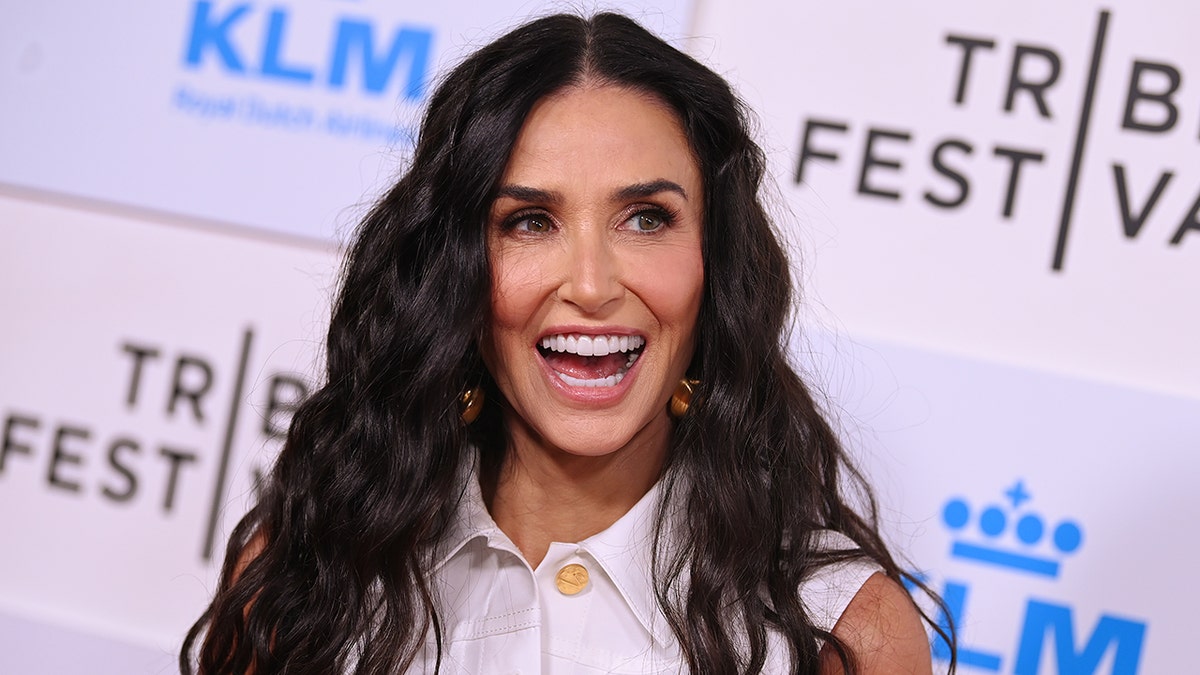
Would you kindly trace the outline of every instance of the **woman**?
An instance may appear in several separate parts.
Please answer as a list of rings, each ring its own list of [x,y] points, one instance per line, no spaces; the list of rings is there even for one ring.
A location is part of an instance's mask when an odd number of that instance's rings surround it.
[[[200,673],[479,672],[929,672],[929,648],[917,611],[897,581],[902,576],[871,523],[851,510],[838,490],[848,468],[839,443],[790,365],[781,342],[792,298],[787,262],[757,198],[764,158],[749,137],[740,103],[721,78],[620,15],[602,14],[589,19],[556,15],[522,26],[480,50],[452,71],[432,96],[410,170],[368,215],[350,251],[330,327],[327,383],[301,407],[261,501],[234,530],[217,596],[186,640],[180,664],[189,673],[196,643]]]

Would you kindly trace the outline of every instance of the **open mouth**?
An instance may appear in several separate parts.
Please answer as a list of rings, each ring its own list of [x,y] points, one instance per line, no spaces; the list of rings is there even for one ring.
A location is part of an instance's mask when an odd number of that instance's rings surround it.
[[[638,359],[645,346],[645,339],[636,335],[584,335],[572,333],[549,335],[542,338],[537,347],[540,355],[563,382],[573,387],[609,387],[617,385]]]

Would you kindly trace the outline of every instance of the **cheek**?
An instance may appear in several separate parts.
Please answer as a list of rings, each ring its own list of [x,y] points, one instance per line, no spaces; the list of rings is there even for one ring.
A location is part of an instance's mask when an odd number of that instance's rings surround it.
[[[524,330],[534,318],[545,295],[545,277],[538,263],[527,256],[513,255],[504,255],[493,258],[492,263],[493,276],[491,302],[492,324],[492,340],[495,351],[514,348],[513,342],[522,342]]]
[[[688,246],[664,252],[642,265],[642,296],[658,319],[665,327],[690,335],[694,330],[703,294],[704,276],[702,255],[698,243],[694,246]]]

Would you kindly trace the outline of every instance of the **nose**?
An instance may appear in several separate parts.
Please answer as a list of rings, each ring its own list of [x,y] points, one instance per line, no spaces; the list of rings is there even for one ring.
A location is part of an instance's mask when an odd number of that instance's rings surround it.
[[[605,228],[600,227],[580,232],[570,238],[564,278],[558,292],[560,299],[576,306],[585,314],[597,314],[602,312],[625,293],[620,277],[621,259],[605,236]]]

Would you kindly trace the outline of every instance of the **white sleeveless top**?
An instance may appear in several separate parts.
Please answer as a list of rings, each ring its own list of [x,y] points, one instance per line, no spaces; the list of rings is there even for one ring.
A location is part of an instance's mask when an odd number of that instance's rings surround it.
[[[579,543],[552,543],[540,566],[533,569],[488,514],[475,479],[471,481],[434,569],[438,611],[443,626],[442,673],[481,675],[503,674],[590,675],[602,673],[686,673],[686,661],[658,605],[651,576],[652,545],[658,489],[653,489],[610,528]],[[881,567],[863,559],[825,566],[801,584],[801,598],[815,625],[829,632],[864,582]],[[555,578],[564,565],[582,565],[588,572],[583,590],[569,596],[558,589]],[[787,646],[770,633],[766,673],[789,673]],[[827,549],[853,548],[853,542],[840,533],[825,531],[817,545]],[[430,644],[411,672],[434,672],[434,647]]]

